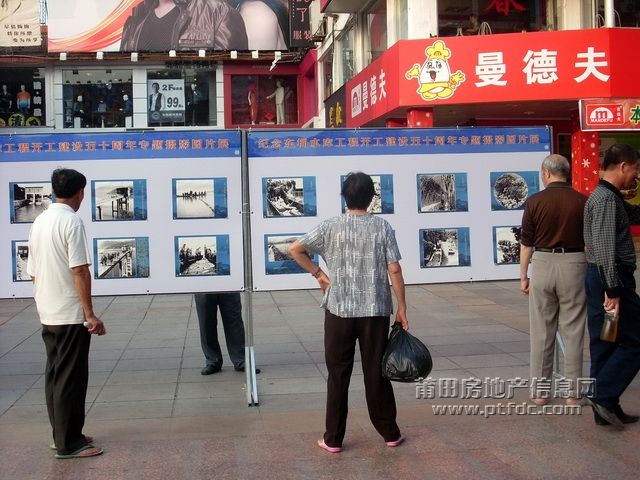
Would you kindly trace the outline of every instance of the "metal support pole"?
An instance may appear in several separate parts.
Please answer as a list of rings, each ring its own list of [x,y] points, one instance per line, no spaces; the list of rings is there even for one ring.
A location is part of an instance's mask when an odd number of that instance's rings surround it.
[[[253,287],[251,244],[251,218],[249,188],[249,177],[247,143],[247,131],[241,131],[241,180],[242,202],[243,246],[244,270],[245,288],[242,294],[243,316],[245,323],[245,364],[246,386],[246,397],[248,406],[255,406],[259,405],[257,385],[253,330],[253,305],[252,301]]]
[[[614,0],[604,0],[604,11],[605,27],[610,28],[615,27]]]

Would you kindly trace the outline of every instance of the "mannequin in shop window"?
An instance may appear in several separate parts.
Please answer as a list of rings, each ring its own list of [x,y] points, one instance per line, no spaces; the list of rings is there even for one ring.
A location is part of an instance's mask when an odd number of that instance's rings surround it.
[[[285,93],[285,89],[282,83],[283,83],[281,79],[276,79],[276,87],[273,93],[272,93],[265,98],[270,99],[275,97],[276,115],[276,124],[285,124],[285,112],[284,107]]]
[[[85,113],[83,99],[83,95],[78,95],[74,104],[73,108],[74,122],[74,128],[81,128],[84,123]]]
[[[257,95],[255,82],[249,85],[248,98],[248,102],[250,114],[250,120],[252,125],[255,125],[257,121],[258,113]]]
[[[20,90],[16,96],[16,105],[17,107],[23,115],[27,115],[29,110],[31,107],[31,94],[26,90],[25,85],[20,85]]]
[[[187,91],[187,106],[190,111],[190,115],[187,115],[191,122],[190,124],[194,126],[198,124],[200,119],[200,112],[202,108],[204,98],[202,93],[197,83],[193,82],[190,87]]]
[[[0,114],[7,114],[11,111],[13,104],[13,99],[11,93],[9,93],[7,85],[3,84],[1,88],[0,95]]]

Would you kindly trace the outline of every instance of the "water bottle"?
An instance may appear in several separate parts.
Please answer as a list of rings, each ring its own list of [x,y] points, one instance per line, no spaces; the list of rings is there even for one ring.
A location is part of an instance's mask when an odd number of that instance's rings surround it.
[[[604,341],[611,342],[616,342],[618,335],[618,320],[619,318],[615,310],[605,310],[604,320],[602,328],[600,335],[600,339]]]

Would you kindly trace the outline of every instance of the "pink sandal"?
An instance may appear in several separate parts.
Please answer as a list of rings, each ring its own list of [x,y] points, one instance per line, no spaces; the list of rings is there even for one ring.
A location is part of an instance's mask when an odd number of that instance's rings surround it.
[[[397,440],[393,441],[385,442],[385,443],[388,447],[393,448],[397,447],[403,443],[405,439],[404,438],[401,434],[400,436]]]
[[[330,453],[339,453],[343,450],[342,449],[341,447],[333,447],[327,446],[324,440],[322,439],[321,439],[317,441],[317,445],[321,448]]]

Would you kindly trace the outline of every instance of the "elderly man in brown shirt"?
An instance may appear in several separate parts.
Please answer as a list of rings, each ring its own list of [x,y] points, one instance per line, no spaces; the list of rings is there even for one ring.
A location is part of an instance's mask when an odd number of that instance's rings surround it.
[[[569,161],[561,155],[551,154],[543,160],[541,174],[544,190],[533,195],[526,202],[522,220],[520,271],[521,290],[529,296],[530,334],[531,349],[530,372],[532,384],[532,400],[539,405],[547,404],[552,393],[549,385],[552,375],[556,331],[560,331],[565,345],[564,377],[571,382],[568,390],[566,404],[578,404],[579,393],[576,388],[576,380],[582,376],[583,341],[586,319],[586,298],[584,288],[584,281],[587,264],[584,251],[583,230],[583,215],[586,197],[573,189],[567,182],[570,171]],[[527,273],[531,262],[531,279]]]

